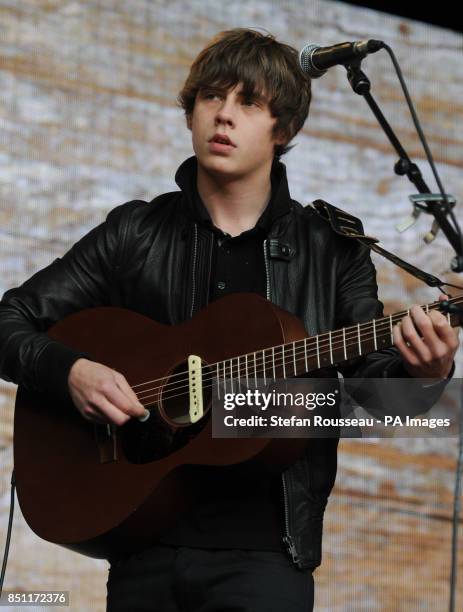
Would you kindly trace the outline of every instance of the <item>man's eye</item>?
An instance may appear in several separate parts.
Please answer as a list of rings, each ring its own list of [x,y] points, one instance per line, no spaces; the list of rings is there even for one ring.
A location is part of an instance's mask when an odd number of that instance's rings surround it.
[[[245,99],[244,101],[243,99],[243,104],[247,106],[254,106],[258,107],[259,105],[257,101],[252,99]]]

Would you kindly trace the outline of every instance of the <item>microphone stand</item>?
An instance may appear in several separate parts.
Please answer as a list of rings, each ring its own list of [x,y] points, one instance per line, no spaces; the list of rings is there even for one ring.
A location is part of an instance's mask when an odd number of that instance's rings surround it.
[[[394,166],[394,172],[400,176],[406,175],[416,188],[419,193],[423,194],[422,198],[415,196],[411,198],[414,204],[426,212],[433,215],[438,225],[443,231],[456,254],[451,264],[452,271],[463,272],[463,247],[461,238],[446,218],[452,204],[448,197],[432,195],[417,165],[411,161],[408,155],[390,126],[370,92],[371,84],[365,73],[360,69],[361,59],[345,64],[349,82],[354,92],[359,95],[363,96],[399,157]],[[455,612],[455,595],[457,567],[457,560],[458,526],[461,507],[461,478],[463,470],[463,395],[462,393],[459,429],[459,442],[454,495],[450,588],[449,612]],[[460,325],[463,325],[463,308],[443,300],[441,308],[444,312],[458,314],[460,321]],[[424,203],[424,208],[416,203],[419,201]]]
[[[417,206],[426,212],[433,215],[438,225],[442,230],[456,253],[451,266],[454,272],[463,272],[463,249],[461,239],[447,218],[450,203],[441,197],[436,198],[430,191],[417,165],[412,162],[370,92],[371,84],[365,73],[360,68],[361,58],[345,65],[349,82],[354,92],[359,95],[363,96],[399,157],[394,166],[394,173],[400,176],[406,175],[423,197],[414,199],[424,202],[424,208],[415,202],[415,206]]]

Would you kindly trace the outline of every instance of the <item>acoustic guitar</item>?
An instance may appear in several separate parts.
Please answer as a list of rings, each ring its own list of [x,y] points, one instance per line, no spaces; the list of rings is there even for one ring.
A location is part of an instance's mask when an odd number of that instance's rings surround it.
[[[79,351],[123,374],[151,415],[145,424],[133,419],[120,428],[94,424],[83,419],[70,400],[59,400],[51,395],[32,393],[20,385],[17,393],[14,426],[14,459],[18,499],[24,516],[31,529],[41,538],[89,556],[101,558],[146,547],[188,507],[195,495],[194,485],[184,467],[191,465],[227,465],[257,459],[283,470],[300,456],[307,441],[260,438],[221,439],[212,437],[210,413],[211,392],[214,381],[237,378],[273,380],[296,377],[393,345],[392,328],[406,313],[402,312],[382,318],[309,337],[299,319],[256,294],[234,294],[213,302],[190,320],[176,326],[163,325],[132,311],[114,307],[99,307],[74,313],[54,325],[47,332],[50,337]],[[426,305],[424,310],[439,309],[440,302]],[[448,315],[449,324],[457,325],[456,315]],[[462,303],[463,297],[456,297],[451,302]]]

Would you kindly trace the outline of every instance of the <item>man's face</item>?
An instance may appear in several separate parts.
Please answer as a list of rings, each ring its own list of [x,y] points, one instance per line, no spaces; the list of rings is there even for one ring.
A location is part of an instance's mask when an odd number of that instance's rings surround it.
[[[192,133],[193,148],[198,160],[198,164],[208,173],[223,179],[241,179],[260,172],[269,173],[274,156],[274,145],[285,143],[283,138],[273,138],[272,129],[277,119],[272,117],[266,100],[256,96],[247,100],[241,95],[242,87],[241,83],[226,91],[214,88],[200,90],[196,96],[195,105],[192,115],[187,118],[187,124]],[[232,144],[223,144],[213,140],[219,134],[227,137]]]

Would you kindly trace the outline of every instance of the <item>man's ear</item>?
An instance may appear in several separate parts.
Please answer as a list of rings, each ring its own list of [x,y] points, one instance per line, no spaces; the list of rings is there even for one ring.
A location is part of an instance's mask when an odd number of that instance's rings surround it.
[[[191,131],[192,129],[192,116],[191,114],[187,114],[186,117],[187,128]]]
[[[286,134],[285,134],[283,130],[278,130],[274,138],[274,144],[278,145],[282,145],[286,146],[287,142],[288,144],[288,139]]]

